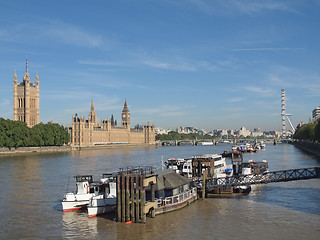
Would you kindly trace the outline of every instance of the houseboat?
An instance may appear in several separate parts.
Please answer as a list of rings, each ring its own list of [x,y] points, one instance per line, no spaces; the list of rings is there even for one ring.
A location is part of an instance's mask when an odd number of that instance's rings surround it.
[[[193,184],[192,180],[178,174],[171,169],[167,169],[159,172],[156,177],[156,183],[154,187],[154,194],[152,194],[152,189],[150,185],[146,188],[146,201],[156,202],[156,208],[151,211],[154,215],[156,215],[176,210],[188,205],[197,199],[197,188]]]

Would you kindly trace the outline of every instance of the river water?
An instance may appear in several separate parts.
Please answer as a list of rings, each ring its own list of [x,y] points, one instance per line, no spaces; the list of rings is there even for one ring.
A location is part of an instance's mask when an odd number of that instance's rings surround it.
[[[297,181],[254,186],[250,194],[243,196],[222,197],[199,200],[189,206],[177,211],[157,216],[153,219],[148,217],[146,224],[128,224],[114,222],[115,215],[92,218],[87,218],[86,212],[72,212],[62,213],[60,201],[66,191],[75,191],[74,175],[91,174],[97,179],[104,173],[115,171],[122,167],[133,166],[150,166],[161,167],[161,159],[166,160],[172,157],[180,157],[184,158],[199,154],[218,153],[232,149],[230,144],[219,144],[215,146],[172,146],[156,148],[131,148],[81,151],[75,152],[59,153],[33,154],[16,156],[0,156],[1,191],[0,196],[0,226],[0,239],[152,239],[291,239],[320,239],[320,179]],[[305,167],[320,166],[320,159],[305,153],[292,145],[284,144],[273,145],[268,143],[266,149],[255,153],[244,155],[245,161],[252,159],[257,161],[268,160],[270,171]]]

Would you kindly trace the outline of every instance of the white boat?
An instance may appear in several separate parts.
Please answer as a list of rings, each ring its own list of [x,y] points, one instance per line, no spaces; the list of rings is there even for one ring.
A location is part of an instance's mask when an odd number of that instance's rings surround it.
[[[94,217],[101,214],[105,214],[111,212],[115,210],[117,205],[116,190],[116,176],[112,174],[104,174],[102,180],[101,178],[101,183],[100,190],[99,194],[95,196],[92,196],[87,207],[88,213],[88,217]]]
[[[178,174],[179,174],[188,178],[192,178],[192,161],[191,159],[175,158],[171,158],[164,164],[167,166],[168,170],[169,168],[173,170]]]
[[[213,146],[213,142],[200,142],[199,144],[203,146]]]
[[[96,195],[98,190],[97,188],[98,187],[93,185],[93,179],[91,175],[84,175],[80,176],[75,176],[76,182],[76,192],[70,192],[65,194],[62,200],[62,206],[63,212],[69,211],[76,210],[86,207],[88,204],[90,199],[95,195]]]

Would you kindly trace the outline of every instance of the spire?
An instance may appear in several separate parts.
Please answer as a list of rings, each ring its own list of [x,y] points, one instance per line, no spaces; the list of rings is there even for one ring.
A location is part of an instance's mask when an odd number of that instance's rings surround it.
[[[23,80],[29,82],[30,81],[29,72],[28,74],[27,60],[27,55],[26,58],[26,72]]]
[[[125,101],[124,106],[122,111],[125,112],[129,112],[128,106],[125,98]]]
[[[92,98],[91,111],[92,112],[96,111],[95,110],[95,108],[94,103]]]

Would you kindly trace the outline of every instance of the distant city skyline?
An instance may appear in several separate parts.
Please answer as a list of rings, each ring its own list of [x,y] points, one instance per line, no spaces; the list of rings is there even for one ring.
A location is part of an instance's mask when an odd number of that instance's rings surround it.
[[[91,3],[87,1],[63,2],[31,1],[26,2],[14,0],[0,2],[0,77],[1,81],[0,96],[0,117],[13,119],[13,78],[15,70],[20,83],[25,73],[27,56],[30,79],[33,83],[38,71],[40,86],[40,122],[57,122],[69,126],[75,113],[87,117],[93,99],[98,119],[114,116],[119,122],[123,103],[126,99],[131,112],[131,126],[149,121],[157,127],[168,129],[174,129],[180,126],[192,126],[209,131],[216,129],[238,129],[242,128],[281,131],[281,89],[286,89],[286,109],[294,126],[303,121],[308,123],[314,109],[320,105],[320,51],[319,40],[320,4],[319,0],[298,1],[284,0],[280,1],[272,0],[261,1],[247,0],[212,1],[206,0],[157,1],[153,0],[136,2],[124,0],[114,1],[98,1]]]

